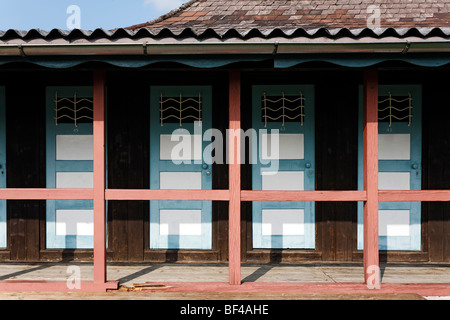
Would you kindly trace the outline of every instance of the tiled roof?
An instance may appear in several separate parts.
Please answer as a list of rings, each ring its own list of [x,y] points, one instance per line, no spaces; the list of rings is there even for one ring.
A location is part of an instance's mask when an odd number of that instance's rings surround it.
[[[342,30],[347,30],[356,35],[363,30],[371,30],[378,35],[389,29],[394,30],[399,36],[414,28],[424,37],[432,30],[438,29],[446,35],[450,35],[450,0],[190,0],[177,9],[155,20],[132,26],[126,29],[137,31],[144,28],[157,35],[166,29],[176,36],[187,30],[198,36],[212,31],[217,35],[222,36],[230,31],[237,32],[242,36],[246,36],[251,30],[256,31],[266,36],[275,31],[282,32],[286,35],[290,35],[299,30],[306,32],[310,35],[318,30],[325,30],[335,34]]]

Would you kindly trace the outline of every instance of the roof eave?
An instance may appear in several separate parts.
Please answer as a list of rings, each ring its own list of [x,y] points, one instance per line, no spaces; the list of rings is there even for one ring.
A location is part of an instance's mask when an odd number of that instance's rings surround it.
[[[400,39],[393,41],[385,41],[381,40],[371,41],[298,41],[287,40],[283,41],[232,41],[226,42],[214,41],[210,42],[190,41],[134,41],[130,42],[62,43],[6,43],[0,44],[0,56],[56,56],[79,55],[101,55],[105,56],[136,55],[190,55],[209,54],[222,55],[245,54],[270,54],[333,53],[388,53],[425,52],[429,53],[438,52],[450,52],[450,40],[417,40]]]

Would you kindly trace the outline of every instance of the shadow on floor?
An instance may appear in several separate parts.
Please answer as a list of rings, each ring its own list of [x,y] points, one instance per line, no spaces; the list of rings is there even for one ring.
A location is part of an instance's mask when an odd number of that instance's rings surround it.
[[[27,269],[23,270],[16,271],[12,273],[0,276],[0,281],[7,280],[8,280],[11,278],[19,276],[41,270],[51,267],[53,265],[45,264],[39,264],[39,265],[32,268]]]
[[[119,279],[119,281],[121,284],[126,283],[140,277],[145,275],[158,269],[162,267],[162,265],[152,265],[152,266],[145,268],[134,273],[128,275]]]

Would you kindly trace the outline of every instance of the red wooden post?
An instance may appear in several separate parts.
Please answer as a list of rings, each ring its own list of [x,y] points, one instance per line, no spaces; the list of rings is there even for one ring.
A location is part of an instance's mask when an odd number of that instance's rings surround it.
[[[367,195],[367,199],[364,203],[364,264],[365,282],[369,288],[380,288],[379,258],[378,239],[378,75],[377,70],[366,70],[364,73],[364,127],[363,135],[364,155],[364,189]]]
[[[106,222],[105,199],[105,72],[102,70],[95,70],[93,80],[93,149],[94,195],[94,283],[106,283]]]
[[[240,223],[241,213],[240,207],[241,205],[241,166],[240,168],[241,149],[240,132],[241,128],[240,85],[240,70],[231,70],[229,74],[229,163],[229,195],[230,199],[229,204],[229,282],[232,286],[241,284],[241,243],[240,239],[241,227]]]

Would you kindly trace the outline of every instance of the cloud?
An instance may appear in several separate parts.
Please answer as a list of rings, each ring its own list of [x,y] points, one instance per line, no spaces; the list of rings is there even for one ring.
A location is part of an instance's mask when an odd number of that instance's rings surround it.
[[[150,5],[154,7],[158,12],[162,13],[166,13],[182,5],[185,1],[186,0],[145,0],[144,2],[144,6],[148,6]]]

